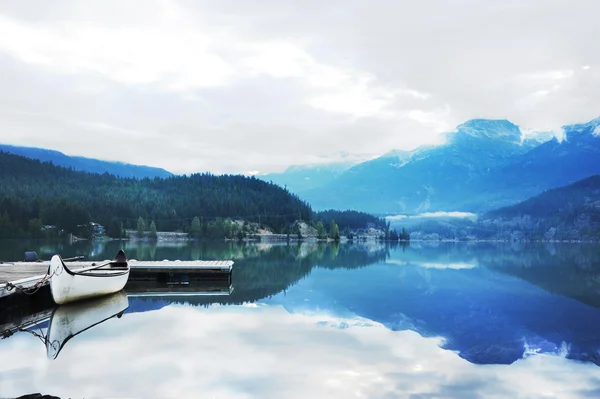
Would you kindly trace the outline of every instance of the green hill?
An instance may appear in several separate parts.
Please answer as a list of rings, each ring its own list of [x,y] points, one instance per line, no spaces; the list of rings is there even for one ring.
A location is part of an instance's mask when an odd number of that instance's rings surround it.
[[[297,219],[310,220],[313,214],[310,206],[283,188],[254,178],[235,175],[194,174],[190,176],[173,176],[168,178],[140,179],[116,177],[107,173],[101,175],[80,172],[0,151],[0,237],[16,237],[39,236],[47,225],[56,226],[56,231],[73,232],[92,221],[119,231],[120,227],[135,229],[140,216],[148,226],[153,221],[159,230],[171,231],[180,230],[187,231],[195,216],[202,222],[201,229],[213,222],[225,230],[228,225],[222,220],[229,218],[261,223],[278,232]]]
[[[566,186],[550,190],[515,205],[498,209],[484,214],[479,221],[480,225],[495,230],[497,235],[505,238],[542,240],[600,240],[600,175],[596,175]]]
[[[405,222],[411,233],[412,239],[436,240],[441,239],[464,240],[484,239],[490,240],[527,241],[600,241],[600,175],[596,175],[565,186],[550,190],[511,206],[501,208],[479,215],[476,221],[471,218],[457,219],[427,218]]]

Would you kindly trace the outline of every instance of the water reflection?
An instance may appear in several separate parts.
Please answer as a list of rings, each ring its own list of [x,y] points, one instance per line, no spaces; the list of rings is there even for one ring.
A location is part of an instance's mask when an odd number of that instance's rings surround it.
[[[30,306],[30,312],[22,310],[13,317],[5,318],[0,324],[0,333],[5,339],[18,332],[28,333],[38,338],[46,348],[48,359],[56,359],[67,342],[76,336],[99,324],[103,323],[116,316],[120,318],[129,305],[127,295],[124,290],[111,295],[50,308],[50,301],[40,304],[42,311]]]
[[[460,356],[471,362],[481,364],[500,363],[509,365],[529,353],[563,354],[569,358],[598,363],[600,346],[600,311],[575,300],[553,295],[520,279],[483,268],[465,269],[426,269],[419,266],[398,266],[382,264],[351,272],[314,272],[311,279],[300,283],[296,289],[271,299],[268,303],[280,304],[293,313],[306,313],[325,309],[341,315],[354,314],[380,323],[393,330],[413,330],[424,336],[441,336],[445,338],[444,348],[459,352]]]
[[[108,364],[99,357],[101,342],[109,343],[116,362],[128,353],[125,364],[140,381],[154,381],[153,375],[164,377],[165,384],[160,396],[190,395],[167,387],[169,383],[195,390],[204,387],[217,396],[267,397],[272,396],[341,396],[358,392],[370,397],[405,396],[415,393],[437,397],[487,396],[514,397],[536,397],[545,392],[556,396],[585,397],[600,392],[599,380],[592,378],[600,361],[600,250],[590,245],[459,243],[412,243],[408,246],[390,246],[379,243],[329,245],[321,243],[257,244],[229,243],[193,243],[177,246],[131,244],[130,250],[152,259],[235,259],[232,282],[191,282],[189,286],[168,286],[133,282],[126,287],[130,303],[123,319],[109,327],[99,326],[82,336],[77,356],[71,349],[71,361],[78,363],[85,354],[94,367]],[[16,335],[0,343],[0,353],[10,352],[19,345]],[[107,243],[100,259],[115,252],[116,246],[130,243]],[[149,396],[122,386],[125,396]],[[205,359],[227,358],[212,369]],[[105,386],[87,396],[105,396]],[[71,247],[64,256],[83,254]],[[106,373],[118,385],[121,377]],[[17,372],[6,365],[4,371]],[[157,350],[148,354],[147,346]]]
[[[597,368],[588,364],[573,362],[559,356],[530,356],[519,360],[509,367],[500,365],[478,366],[463,360],[453,352],[440,349],[442,338],[425,338],[411,331],[394,332],[374,321],[358,317],[339,317],[323,312],[311,314],[291,314],[279,306],[195,307],[172,305],[159,311],[127,314],[117,323],[99,325],[58,358],[51,368],[30,360],[36,356],[36,350],[25,342],[1,350],[12,360],[10,371],[5,363],[1,366],[3,379],[2,391],[7,395],[18,394],[24,387],[65,397],[79,396],[84,397],[226,397],[265,398],[344,397],[357,396],[378,398],[407,397],[436,397],[451,398],[482,397],[515,398],[558,397],[585,398],[595,396],[600,388]]]
[[[127,295],[124,290],[112,295],[60,306],[53,311],[45,339],[48,358],[55,360],[67,342],[73,338],[89,329],[114,317],[120,318],[129,305]]]
[[[152,281],[139,281],[133,280],[128,282],[126,289],[129,298],[135,298],[158,297],[163,299],[167,299],[179,297],[191,297],[198,296],[202,297],[221,296],[230,296],[234,289],[233,285],[229,279],[221,279],[219,280],[191,280],[183,284],[169,284],[164,282]]]
[[[35,251],[41,259],[49,260],[53,254],[59,253],[64,258],[76,256],[82,256],[88,260],[98,260],[111,259],[119,249],[123,249],[130,259],[145,260],[162,260],[166,259],[193,260],[205,260],[228,259],[241,260],[250,258],[279,256],[283,258],[306,259],[313,261],[339,260],[338,251],[346,252],[350,247],[353,254],[359,255],[363,260],[368,259],[372,263],[382,259],[371,257],[376,253],[385,255],[386,245],[376,242],[363,243],[356,245],[342,245],[334,243],[327,244],[322,242],[294,242],[290,244],[284,242],[264,243],[253,243],[232,241],[222,242],[218,241],[200,242],[187,241],[179,242],[146,242],[121,240],[103,241],[78,241],[70,243],[66,241],[20,240],[0,240],[0,260],[9,262],[22,260],[25,251]],[[356,262],[346,255],[345,261]]]

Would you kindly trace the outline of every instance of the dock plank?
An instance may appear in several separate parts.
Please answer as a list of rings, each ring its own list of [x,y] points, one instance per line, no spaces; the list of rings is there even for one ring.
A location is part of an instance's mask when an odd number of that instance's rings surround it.
[[[40,277],[46,274],[48,269],[49,263],[29,264],[25,265],[18,263],[8,264],[10,263],[2,263],[0,266],[0,283],[6,281],[12,281],[24,279],[33,277],[39,275]],[[79,267],[74,267],[74,269],[81,268]]]
[[[234,262],[231,260],[214,260],[206,261],[202,260],[190,261],[169,260],[159,261],[139,261],[134,259],[128,261],[131,271],[132,277],[137,274],[168,273],[185,273],[192,274],[196,273],[205,274],[226,274],[230,273]],[[5,282],[21,282],[23,286],[27,286],[42,278],[47,272],[50,261],[42,262],[22,262],[0,263],[0,290],[6,286]],[[103,260],[101,261],[80,261],[68,262],[67,264],[70,269],[76,270],[95,266],[110,262],[110,260]]]

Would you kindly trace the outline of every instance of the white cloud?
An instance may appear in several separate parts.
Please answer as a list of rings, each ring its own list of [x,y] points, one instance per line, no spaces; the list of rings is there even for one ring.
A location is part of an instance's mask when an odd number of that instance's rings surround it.
[[[53,28],[39,28],[21,25],[0,15],[0,49],[26,62],[48,67],[62,73],[98,73],[123,84],[148,84],[163,80],[170,89],[179,90],[194,87],[217,86],[225,83],[233,72],[231,66],[212,52],[214,45],[206,35],[178,26],[177,22],[167,23],[163,30],[152,27],[137,27],[109,28],[94,25],[69,22]]]
[[[395,221],[408,219],[431,218],[467,218],[472,219],[477,218],[477,214],[467,212],[451,211],[449,212],[440,211],[436,212],[426,212],[414,215],[406,215],[402,214],[390,216],[386,216],[386,220]]]
[[[430,262],[408,261],[404,261],[391,259],[387,259],[385,263],[389,264],[406,265],[422,267],[428,269],[452,269],[456,270],[467,269],[471,269],[477,267],[477,263],[455,262]]]
[[[546,129],[526,128],[522,128],[521,131],[523,135],[522,137],[523,139],[530,138],[535,139],[541,142],[547,141],[555,137],[561,142],[565,135],[563,127],[558,127],[554,129]]]
[[[376,77],[359,71],[347,70],[320,63],[300,48],[288,42],[269,42],[256,45],[252,48],[255,54],[243,60],[243,65],[250,68],[251,73],[267,74],[275,78],[295,78],[300,80],[308,86],[318,90],[317,94],[308,99],[307,103],[313,107],[330,112],[348,114],[355,117],[378,116],[385,116],[383,108],[387,106],[394,97],[394,93],[379,86]],[[405,92],[418,98],[423,98],[427,95],[414,90],[409,90]]]
[[[456,211],[452,212],[429,212],[423,213],[418,216],[422,217],[431,218],[444,217],[461,218],[465,218],[476,217],[476,214],[471,213],[467,212],[461,212]]]
[[[409,110],[404,114],[406,118],[413,120],[425,126],[432,128],[436,132],[443,132],[448,131],[451,127],[447,121],[451,113],[450,108],[447,106],[442,109],[427,111],[416,109]]]
[[[84,121],[82,122],[77,122],[77,125],[85,129],[90,129],[95,130],[101,132],[106,132],[110,134],[121,135],[123,134],[139,138],[143,138],[147,135],[143,132],[136,130],[113,126],[100,122],[92,122]]]
[[[521,80],[558,80],[567,79],[573,77],[575,71],[568,69],[570,70],[552,70],[542,71],[524,74],[517,78]]]
[[[248,68],[251,72],[268,74],[276,78],[301,77],[306,74],[306,70],[313,67],[315,63],[313,59],[301,49],[287,42],[270,42],[253,45],[251,49],[253,54],[242,60],[242,64]]]
[[[397,149],[409,149],[442,141],[440,134],[473,117],[507,118],[524,129],[553,130],[567,123],[583,122],[598,116],[600,75],[594,72],[600,58],[590,38],[600,35],[594,16],[599,4],[592,0],[584,0],[575,10],[567,0],[462,4],[454,5],[438,0],[423,4],[377,0],[370,8],[357,1],[343,1],[295,3],[260,0],[252,4],[239,0],[210,3],[168,0],[90,1],[85,6],[69,0],[28,4],[8,0],[0,5],[0,141],[14,144],[43,146],[85,156],[103,157],[110,138],[117,134],[123,146],[144,149],[140,154],[133,153],[127,161],[160,166],[176,172],[205,171],[239,173],[252,170],[281,171],[291,164],[309,163],[312,159],[334,159],[341,151],[366,159]]]

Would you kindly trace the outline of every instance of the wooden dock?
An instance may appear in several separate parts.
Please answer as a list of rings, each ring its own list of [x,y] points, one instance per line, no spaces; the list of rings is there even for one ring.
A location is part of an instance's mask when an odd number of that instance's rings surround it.
[[[168,260],[160,261],[145,261],[129,260],[130,274],[129,280],[147,280],[170,281],[177,283],[185,283],[190,280],[197,279],[230,279],[234,261],[229,260],[207,261],[172,261]],[[0,297],[12,294],[15,290],[7,289],[7,282],[25,289],[34,285],[46,276],[50,261],[40,262],[14,262],[0,263]],[[104,261],[76,261],[67,263],[69,268],[75,270],[83,270],[97,266],[111,261],[107,260]]]

